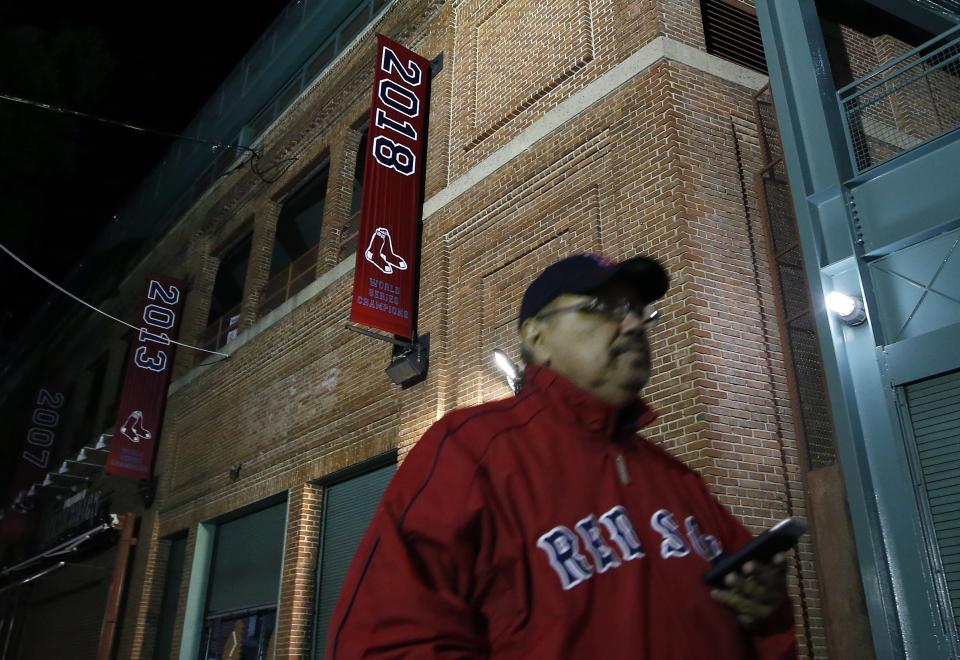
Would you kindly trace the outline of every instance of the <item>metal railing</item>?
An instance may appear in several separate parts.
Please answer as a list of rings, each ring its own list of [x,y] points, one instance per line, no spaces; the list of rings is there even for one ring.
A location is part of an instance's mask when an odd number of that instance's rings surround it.
[[[960,126],[960,24],[837,91],[845,134],[855,173],[860,173]]]
[[[241,316],[241,305],[238,304],[210,323],[206,329],[201,333],[198,342],[199,346],[207,350],[216,351],[238,335]],[[198,358],[206,358],[205,354],[198,353]]]
[[[261,318],[290,298],[295,295],[316,279],[317,264],[319,260],[320,244],[317,244],[292,262],[285,268],[271,278],[262,290],[256,318]]]

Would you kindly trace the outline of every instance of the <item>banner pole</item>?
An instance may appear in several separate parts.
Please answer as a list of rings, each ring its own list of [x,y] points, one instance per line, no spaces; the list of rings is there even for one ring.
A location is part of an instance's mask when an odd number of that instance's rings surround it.
[[[376,339],[390,343],[403,348],[414,348],[417,344],[416,333],[413,341],[404,341],[357,327],[346,324],[344,327],[348,330],[354,332]]]

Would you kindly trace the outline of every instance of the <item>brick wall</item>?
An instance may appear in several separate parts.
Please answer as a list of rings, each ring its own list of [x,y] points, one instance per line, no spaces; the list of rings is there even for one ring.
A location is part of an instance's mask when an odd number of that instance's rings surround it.
[[[290,490],[288,513],[288,525],[281,581],[277,627],[274,643],[276,650],[275,656],[276,660],[308,657],[311,649],[313,627],[312,622],[315,605],[316,568],[322,509],[322,490],[309,483]]]
[[[122,613],[116,649],[117,658],[152,658],[156,642],[156,635],[166,575],[167,560],[169,553],[169,542],[160,538],[155,512],[148,511],[141,517],[137,544],[133,549],[133,555],[127,578],[127,590],[134,596],[126,598],[122,605]],[[124,625],[128,622],[137,622],[143,625]]]

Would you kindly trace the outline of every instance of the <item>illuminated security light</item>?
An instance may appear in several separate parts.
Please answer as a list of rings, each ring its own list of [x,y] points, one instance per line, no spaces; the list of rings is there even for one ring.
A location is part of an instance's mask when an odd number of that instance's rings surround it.
[[[521,379],[519,372],[515,364],[509,358],[504,351],[497,349],[493,351],[495,364],[505,374],[508,384],[515,394],[520,390]]]
[[[506,354],[501,349],[496,349],[494,352],[494,359],[499,369],[510,379],[516,379],[518,375],[516,367]]]
[[[862,302],[859,298],[851,296],[835,291],[828,293],[825,299],[827,308],[834,313],[845,323],[852,326],[861,325],[866,319],[866,313]]]

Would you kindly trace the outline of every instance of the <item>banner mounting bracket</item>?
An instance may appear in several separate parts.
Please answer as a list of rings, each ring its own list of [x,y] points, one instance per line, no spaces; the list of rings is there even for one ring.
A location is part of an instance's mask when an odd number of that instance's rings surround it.
[[[416,340],[410,341],[405,341],[392,337],[354,326],[345,323],[345,329],[376,339],[390,343],[402,348],[407,349],[415,348],[417,344]]]

